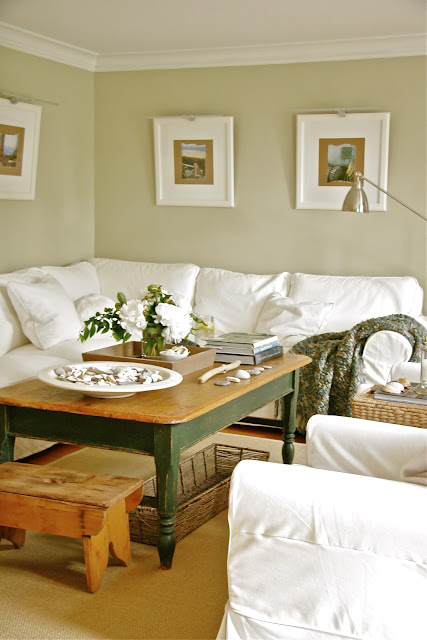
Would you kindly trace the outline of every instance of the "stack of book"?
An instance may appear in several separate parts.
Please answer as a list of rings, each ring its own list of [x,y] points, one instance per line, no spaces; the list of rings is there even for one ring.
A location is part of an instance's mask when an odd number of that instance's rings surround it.
[[[398,394],[390,393],[383,392],[381,388],[373,393],[374,398],[378,400],[393,401],[403,403],[407,403],[427,406],[427,396],[417,394],[414,388],[416,385],[416,383],[412,383],[414,386]]]
[[[283,353],[283,347],[279,344],[277,335],[258,333],[242,333],[232,332],[211,338],[207,340],[205,346],[216,349],[215,362],[229,363],[239,359],[242,364],[249,364],[256,365],[273,358],[280,357]]]

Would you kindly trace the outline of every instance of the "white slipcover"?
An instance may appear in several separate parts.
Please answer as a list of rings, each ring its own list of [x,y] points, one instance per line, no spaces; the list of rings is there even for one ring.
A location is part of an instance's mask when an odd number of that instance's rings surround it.
[[[383,478],[400,476],[402,461],[408,462],[414,452],[427,454],[427,430],[332,416],[316,416],[308,423],[308,464],[323,465],[324,469],[249,461],[240,462],[232,476],[229,513],[230,535],[228,562],[229,597],[218,639],[321,640],[355,639],[364,640],[421,640],[427,636],[427,487]],[[371,477],[370,473],[377,473],[382,477]]]

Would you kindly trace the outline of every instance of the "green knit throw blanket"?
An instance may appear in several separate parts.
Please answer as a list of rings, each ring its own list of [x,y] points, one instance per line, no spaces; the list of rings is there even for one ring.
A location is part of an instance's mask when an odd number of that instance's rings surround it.
[[[411,344],[413,351],[410,361],[420,361],[420,344],[427,339],[427,330],[413,318],[402,314],[396,314],[367,320],[356,325],[349,331],[327,333],[313,336],[298,343],[291,349],[290,353],[307,355],[312,359],[311,363],[300,370],[300,385],[298,399],[298,413],[303,424],[313,415],[320,414],[351,416],[351,401],[360,384],[364,382],[363,353],[367,339],[376,332],[383,330],[395,331],[403,335]]]

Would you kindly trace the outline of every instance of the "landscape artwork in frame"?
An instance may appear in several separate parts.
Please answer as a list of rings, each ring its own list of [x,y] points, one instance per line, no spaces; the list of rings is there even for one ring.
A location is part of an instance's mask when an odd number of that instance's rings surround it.
[[[229,116],[171,116],[153,118],[156,192],[156,204],[171,206],[191,206],[234,207],[233,124],[233,119]]]
[[[389,131],[389,113],[348,113],[344,116],[337,114],[297,115],[297,166],[296,209],[318,209],[341,210],[343,201],[354,178],[355,172],[359,172],[378,184],[384,189],[387,188]],[[382,193],[367,183],[364,186],[372,211],[386,211],[386,195]]]
[[[41,114],[41,106],[24,103],[13,104],[4,99],[0,99],[0,199],[34,199],[35,195],[38,149]]]

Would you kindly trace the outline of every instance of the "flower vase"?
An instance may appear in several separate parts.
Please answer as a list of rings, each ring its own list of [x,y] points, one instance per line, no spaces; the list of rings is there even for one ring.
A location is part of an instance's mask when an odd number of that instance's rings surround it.
[[[153,326],[147,326],[143,331],[143,339],[142,350],[145,356],[149,357],[158,356],[165,346],[165,339],[162,335],[163,326],[159,325]]]

